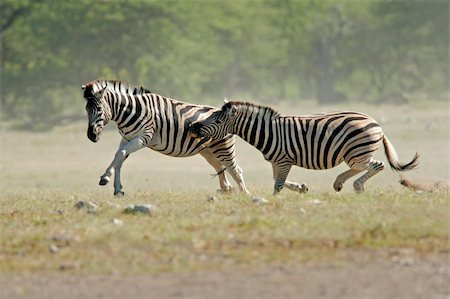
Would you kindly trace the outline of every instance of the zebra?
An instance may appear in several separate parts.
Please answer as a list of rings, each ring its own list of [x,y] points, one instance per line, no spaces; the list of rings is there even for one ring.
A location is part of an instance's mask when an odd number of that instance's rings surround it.
[[[152,92],[144,87],[136,87],[120,81],[97,79],[82,86],[83,96],[86,100],[86,109],[88,117],[87,137],[93,142],[97,142],[104,127],[111,121],[115,122],[122,137],[119,147],[112,162],[101,177],[98,185],[105,185],[110,182],[110,178],[114,173],[114,195],[123,196],[120,173],[123,162],[127,159],[130,154],[146,147],[166,155],[176,157],[186,157],[201,154],[211,166],[216,170],[219,180],[221,190],[226,192],[231,191],[232,187],[225,174],[226,169],[238,185],[240,191],[249,194],[244,181],[242,171],[236,160],[234,135],[226,135],[219,139],[199,140],[192,137],[189,133],[188,128],[190,123],[207,117],[219,109],[209,106],[191,104],[171,99]]]
[[[199,139],[208,138],[220,138],[229,134],[236,134],[262,152],[264,158],[272,164],[274,181],[274,194],[279,193],[284,187],[301,192],[309,191],[305,184],[294,184],[286,180],[291,167],[295,165],[309,169],[331,169],[344,161],[351,168],[338,175],[333,186],[335,190],[339,192],[347,180],[366,169],[366,173],[354,181],[353,188],[358,193],[364,191],[364,185],[367,180],[384,169],[384,162],[373,159],[373,154],[383,142],[386,157],[391,167],[394,171],[403,171],[417,168],[419,161],[419,155],[417,151],[410,163],[401,163],[393,146],[383,132],[379,124],[371,117],[363,113],[347,111],[312,115],[290,116],[283,116],[273,108],[240,101],[226,101],[221,110],[213,112],[208,118],[192,123],[190,127],[191,134]]]

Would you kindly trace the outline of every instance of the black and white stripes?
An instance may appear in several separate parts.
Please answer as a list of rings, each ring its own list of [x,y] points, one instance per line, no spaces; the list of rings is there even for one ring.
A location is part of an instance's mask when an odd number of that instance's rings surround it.
[[[345,161],[351,169],[338,176],[334,185],[335,190],[340,191],[345,181],[363,170],[367,170],[366,174],[354,182],[354,187],[357,192],[363,191],[364,182],[384,168],[384,163],[373,159],[373,154],[383,142],[388,160],[392,168],[398,171],[402,171],[415,168],[418,164],[418,154],[407,165],[399,162],[394,149],[390,143],[377,122],[366,114],[355,112],[339,112],[313,115],[293,116],[282,116],[276,111],[271,108],[243,102],[229,102],[224,105],[221,110],[213,113],[207,118],[191,125],[191,132],[198,137],[219,138],[231,133],[236,134],[260,150],[266,159],[272,163],[275,182],[275,193],[279,192],[283,186],[303,192],[307,190],[305,185],[300,185],[286,181],[290,168],[295,165],[309,169],[329,169]]]
[[[227,169],[238,184],[241,191],[248,193],[242,175],[242,171],[235,160],[235,139],[233,135],[226,135],[219,139],[199,140],[190,136],[188,128],[191,123],[206,118],[219,109],[208,106],[190,104],[164,97],[154,93],[142,87],[134,87],[119,81],[97,80],[82,86],[84,96],[87,101],[86,108],[89,120],[88,133],[89,139],[95,142],[99,140],[99,134],[109,121],[115,121],[123,139],[113,161],[106,171],[101,177],[100,184],[103,185],[109,182],[111,176],[115,171],[115,194],[123,194],[120,182],[120,169],[123,162],[130,154],[142,148],[147,147],[167,155],[177,157],[187,157],[199,153],[220,173],[219,177],[221,188],[225,191],[229,191],[231,186],[222,170]]]

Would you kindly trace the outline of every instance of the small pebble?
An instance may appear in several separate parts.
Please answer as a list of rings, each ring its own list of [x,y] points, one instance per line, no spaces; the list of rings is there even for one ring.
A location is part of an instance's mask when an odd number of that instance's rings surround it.
[[[313,200],[308,200],[304,202],[307,203],[312,204],[319,205],[317,204],[322,204],[323,202],[317,199],[311,199]]]
[[[48,248],[51,253],[56,253],[60,250],[59,249],[56,245],[52,244],[50,244]]]
[[[258,205],[264,204],[269,202],[264,198],[258,197],[257,197],[252,197],[252,202]]]
[[[118,226],[123,226],[124,224],[124,222],[122,220],[117,218],[113,218],[111,222],[115,225]]]
[[[98,210],[98,206],[95,204],[91,202],[83,201],[78,201],[74,206],[75,208],[80,209],[86,209],[88,213],[96,213]]]
[[[123,212],[129,214],[134,214],[141,213],[143,214],[150,215],[152,214],[154,210],[154,206],[150,204],[141,204],[139,205],[131,205],[126,207]]]
[[[207,201],[210,202],[217,202],[218,200],[219,199],[215,196],[213,196],[209,195],[208,197],[207,195]]]
[[[393,263],[397,265],[407,267],[412,266],[415,264],[415,260],[411,257],[402,257],[396,256],[392,258]]]

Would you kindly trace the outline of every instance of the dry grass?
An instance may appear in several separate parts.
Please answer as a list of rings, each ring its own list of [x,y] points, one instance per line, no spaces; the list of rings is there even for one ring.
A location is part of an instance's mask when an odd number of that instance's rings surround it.
[[[144,150],[133,155],[123,167],[123,181],[126,198],[118,199],[112,197],[112,186],[100,187],[96,184],[100,175],[112,158],[119,140],[117,132],[109,129],[98,144],[91,144],[85,136],[85,125],[78,123],[46,133],[3,132],[2,136],[0,181],[3,192],[0,201],[1,240],[0,255],[0,271],[7,272],[69,270],[83,272],[140,272],[187,271],[253,265],[287,263],[336,259],[341,253],[356,250],[383,250],[387,248],[411,248],[422,255],[448,251],[448,193],[444,191],[417,193],[402,187],[397,174],[386,170],[368,182],[365,195],[354,195],[349,183],[340,194],[335,194],[332,189],[334,178],[345,166],[329,171],[308,171],[298,168],[293,169],[289,180],[308,183],[310,191],[305,196],[283,190],[281,198],[270,197],[272,185],[271,167],[255,149],[241,142],[238,145],[238,156],[249,188],[255,195],[266,197],[270,203],[257,206],[246,197],[235,194],[223,196],[216,202],[207,202],[206,197],[215,193],[218,182],[209,178],[212,169],[200,157],[177,159]],[[358,106],[345,108],[368,112],[379,120],[403,160],[408,160],[416,150],[422,154],[421,168],[412,175],[445,181],[448,174],[448,116],[444,104],[438,103],[419,109],[412,107],[372,107]],[[153,203],[157,209],[153,216],[123,214],[122,209],[129,203]],[[77,210],[72,206],[80,199],[96,202],[101,209],[96,215]],[[307,106],[296,108],[298,114],[343,109],[339,107],[320,108]],[[113,218],[120,218],[125,224],[119,227],[111,222]],[[386,161],[380,150],[379,159]],[[282,105],[280,111],[288,111]],[[51,252],[57,246],[57,253]]]
[[[89,193],[72,196],[56,193],[24,194],[7,196],[1,203],[2,235],[0,259],[0,269],[7,271],[70,269],[91,272],[152,272],[223,268],[230,266],[274,263],[314,261],[333,258],[339,251],[353,249],[412,248],[419,253],[438,253],[446,250],[448,238],[447,233],[446,208],[448,203],[446,194],[436,193],[421,193],[373,191],[362,196],[351,195],[341,196],[330,193],[311,194],[302,196],[287,192],[283,198],[270,198],[270,203],[263,205],[254,205],[247,197],[235,195],[222,196],[218,202],[206,202],[207,191],[188,194],[181,192],[144,192],[119,200],[99,194]],[[151,216],[122,214],[122,210],[128,203],[150,202],[156,205],[156,212]],[[73,207],[78,198],[94,201],[101,207],[98,213],[91,214]],[[111,222],[113,218],[121,219],[125,224],[119,227]],[[60,249],[53,254],[49,248],[54,245]]]

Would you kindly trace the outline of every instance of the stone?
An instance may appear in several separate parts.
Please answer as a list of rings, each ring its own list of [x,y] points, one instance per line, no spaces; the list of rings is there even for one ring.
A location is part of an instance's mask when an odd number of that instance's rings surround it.
[[[324,203],[320,200],[316,199],[311,199],[313,200],[308,200],[304,202],[307,203],[317,205],[322,204]]]
[[[57,253],[59,250],[58,246],[57,246],[54,244],[50,244],[48,248],[51,253]]]
[[[140,213],[142,214],[151,215],[154,211],[154,206],[150,204],[141,204],[137,205],[131,205],[126,207],[123,212],[129,214],[136,214]]]
[[[269,202],[264,198],[260,197],[252,197],[252,202],[258,205],[265,204]]]
[[[217,202],[218,200],[219,199],[215,196],[213,196],[209,195],[208,197],[207,195],[207,201],[210,202]]]
[[[91,202],[85,201],[78,201],[74,206],[75,208],[80,209],[84,209],[89,213],[96,213],[98,210],[98,206],[95,204]]]
[[[113,218],[111,222],[115,225],[118,226],[123,226],[124,224],[124,222],[122,220],[117,218]]]

